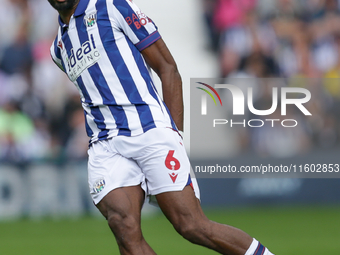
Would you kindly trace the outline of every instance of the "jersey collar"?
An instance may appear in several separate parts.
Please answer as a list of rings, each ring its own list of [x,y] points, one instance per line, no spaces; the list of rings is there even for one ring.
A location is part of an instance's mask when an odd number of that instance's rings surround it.
[[[85,11],[88,5],[89,1],[90,0],[79,0],[78,6],[77,7],[74,13],[75,18],[77,16],[78,16],[82,15]]]

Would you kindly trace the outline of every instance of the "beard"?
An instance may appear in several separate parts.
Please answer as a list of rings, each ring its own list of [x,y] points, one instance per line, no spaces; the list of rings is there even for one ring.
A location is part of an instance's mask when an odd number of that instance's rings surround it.
[[[64,2],[60,2],[56,0],[48,0],[52,7],[58,11],[63,11],[72,10],[73,8],[80,0],[65,0]]]

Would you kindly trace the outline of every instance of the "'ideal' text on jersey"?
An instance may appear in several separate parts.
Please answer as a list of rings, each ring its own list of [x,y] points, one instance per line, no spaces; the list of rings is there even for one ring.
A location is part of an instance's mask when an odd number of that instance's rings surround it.
[[[69,78],[73,81],[74,81],[80,76],[83,71],[97,62],[100,58],[100,53],[96,48],[95,42],[93,38],[93,37],[92,33],[90,36],[91,40],[84,42],[81,47],[74,51],[72,47],[70,56],[67,60],[68,72]]]

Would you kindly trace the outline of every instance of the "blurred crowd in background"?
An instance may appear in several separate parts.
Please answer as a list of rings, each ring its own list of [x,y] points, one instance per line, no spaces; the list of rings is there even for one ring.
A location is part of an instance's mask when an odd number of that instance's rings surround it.
[[[274,128],[266,128],[248,129],[245,134],[240,128],[240,140],[244,149],[250,148],[258,154],[267,156],[282,157],[298,155],[314,148],[333,148],[339,144],[340,132],[340,0],[203,0],[204,15],[210,37],[209,49],[217,54],[220,69],[220,75],[226,83],[237,84],[237,79],[250,79],[247,85],[253,87],[254,105],[259,109],[269,109],[272,104],[272,87],[290,86],[295,87],[304,87],[312,93],[312,99],[307,106],[314,115],[310,117],[301,116],[301,112],[296,108],[289,110],[285,119],[299,119],[300,125],[295,128],[288,129],[278,125]],[[260,81],[252,78],[274,78],[279,77],[284,78],[284,82],[273,79],[269,79]],[[271,117],[280,119],[279,112],[275,112]]]
[[[287,141],[289,137],[295,142],[301,139],[301,146],[297,145],[296,153],[315,146],[330,148],[337,145],[340,134],[340,86],[337,79],[325,80],[321,78],[340,78],[340,1],[336,0],[201,0],[202,10],[202,19],[207,24],[206,36],[211,54],[216,54],[220,69],[219,76],[226,80],[234,78],[258,78],[283,77],[288,79],[297,78],[313,78],[314,82],[306,83],[312,95],[319,95],[318,99],[313,101],[311,110],[314,114],[298,133],[290,134],[280,129],[249,131],[244,147],[252,146],[264,154],[273,152],[277,147],[271,138],[262,139],[263,132],[273,132],[281,135],[281,140],[285,141],[288,147],[293,148]],[[20,164],[33,161],[50,160],[62,161],[66,159],[81,160],[87,157],[88,139],[85,133],[83,113],[77,89],[70,83],[65,75],[57,70],[49,55],[49,49],[57,30],[57,13],[52,9],[47,1],[37,0],[0,0],[0,162],[8,162]],[[255,84],[254,89],[256,96],[255,104],[266,106],[266,102],[271,100],[271,93]],[[289,86],[291,82],[287,82],[284,86]],[[300,85],[295,83],[291,86]]]
[[[0,125],[0,161],[22,164],[32,161],[51,160],[62,161],[67,158],[77,160],[86,159],[88,144],[88,138],[85,132],[83,111],[81,107],[78,91],[73,84],[69,82],[65,74],[58,70],[51,59],[49,49],[55,37],[57,29],[57,12],[44,0],[0,0]]]

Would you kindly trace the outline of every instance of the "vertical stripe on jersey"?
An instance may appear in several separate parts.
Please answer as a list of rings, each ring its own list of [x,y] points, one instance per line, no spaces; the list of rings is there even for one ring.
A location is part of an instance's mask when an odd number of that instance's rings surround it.
[[[60,47],[59,49],[58,44],[58,40],[60,33],[60,27],[57,35],[54,41],[53,46],[53,50],[51,50],[52,59],[63,72],[65,72],[65,67],[64,63],[62,59]]]
[[[116,123],[114,123],[114,127],[109,121],[106,121],[107,125],[111,131],[110,131],[109,135],[117,135],[118,133],[122,135],[130,136],[141,133],[142,129],[141,123],[138,119],[138,113],[135,105],[130,104],[129,100],[120,82],[108,56],[103,48],[102,42],[102,38],[100,36],[97,22],[97,25],[87,29],[87,33],[90,34],[91,41],[95,42],[96,46],[101,53],[101,56],[97,63],[103,75],[114,98],[117,105],[122,107],[126,116],[127,122],[125,126],[121,126],[118,131]],[[101,108],[102,113],[103,113],[107,120],[113,119],[112,113],[110,110],[110,105]],[[86,11],[86,15],[92,13],[96,10],[95,5],[96,1],[91,1]],[[90,77],[96,80],[97,83],[97,77]],[[117,133],[112,133],[112,130]]]
[[[137,134],[140,134],[143,130],[141,123],[139,120],[139,115],[135,105],[130,103],[125,91],[118,78],[116,71],[112,65],[108,55],[107,55],[103,46],[101,37],[97,25],[87,29],[90,36],[96,43],[97,47],[101,53],[101,57],[97,63],[102,72],[111,91],[114,96],[117,105],[121,105],[125,113],[127,120],[128,127],[122,127],[117,131],[115,124],[115,132],[126,135],[133,136]],[[95,6],[96,1],[91,1],[86,11],[86,15],[94,12]],[[116,43],[121,42],[126,40],[121,40],[117,39],[111,43]],[[123,50],[129,57],[131,53],[129,51]],[[109,111],[109,106],[100,109]],[[133,69],[137,68],[136,64],[132,63]],[[119,36],[123,37],[124,35],[119,31]],[[131,68],[131,65],[126,65],[130,68]],[[109,126],[112,131],[113,127]],[[132,60],[133,58],[132,54],[131,56]],[[95,79],[98,77],[92,77]],[[111,114],[110,114],[112,119],[112,112]]]
[[[77,84],[83,95],[85,100],[85,103],[89,104],[89,112],[94,118],[94,120],[93,120],[96,124],[98,129],[100,129],[96,131],[99,133],[98,136],[103,138],[107,136],[108,131],[106,130],[106,126],[104,122],[104,118],[99,108],[100,107],[94,107],[92,104],[92,100],[84,84],[83,80],[80,75],[77,79]],[[65,47],[66,48],[68,57],[70,57],[73,46],[69,37],[68,33],[63,34],[63,40]],[[88,134],[90,137],[92,136],[95,130],[93,130],[90,133],[87,129]],[[88,116],[87,115],[85,120],[87,121]],[[97,129],[93,127],[92,127],[92,129]],[[91,136],[89,134],[92,134]]]
[[[97,121],[100,120],[101,116],[98,117],[97,114],[101,114],[101,112],[95,107],[96,108],[85,107],[85,113],[86,111],[85,120],[88,128],[89,127],[91,129],[92,133],[91,137],[95,136],[94,137],[99,140],[105,139],[108,135],[108,130],[106,129],[104,129],[105,124],[104,121]],[[98,128],[100,127],[101,129]],[[91,140],[90,143],[92,140],[91,138]],[[90,111],[90,115],[89,113]]]
[[[85,125],[86,131],[88,137],[92,137],[94,133],[93,132],[88,123],[87,118],[88,113],[84,110],[85,121]]]
[[[85,103],[91,104],[92,100],[88,92],[81,79],[79,81],[77,78],[77,84],[83,95],[85,100]],[[68,58],[69,58],[71,54],[71,50],[73,47],[73,46],[69,37],[68,33],[65,33],[62,37],[62,39],[64,43],[65,49],[66,49]],[[70,69],[69,68],[68,63],[64,63],[65,72]],[[75,55],[75,52],[74,53]]]
[[[54,48],[55,56],[59,59],[61,59],[61,53],[59,48],[58,47],[58,36],[57,36],[54,42]]]
[[[92,137],[93,133],[98,133],[98,138],[103,138],[107,137],[108,130],[106,130],[106,125],[104,121],[104,117],[100,110],[98,106],[94,106],[90,104],[87,108],[89,108],[89,111],[93,117],[94,118],[93,121],[96,125],[96,127],[92,127],[91,129],[92,129],[91,135],[88,134],[89,137]],[[86,89],[83,81],[80,75],[77,80],[77,83],[79,87],[82,91],[84,94],[84,90],[88,96],[88,93]],[[85,115],[86,119],[85,119],[87,123],[87,118],[90,117]],[[96,130],[94,129],[100,129],[96,131],[98,132],[93,132]]]
[[[103,46],[110,60],[111,64],[116,72],[119,80],[131,104],[135,104],[143,130],[144,132],[151,128],[155,126],[151,112],[148,105],[143,101],[139,93],[135,83],[125,63],[117,46],[113,41],[115,40],[114,33],[113,33],[108,13],[106,0],[98,0],[96,4],[96,9],[101,11],[97,15],[98,21],[98,25],[99,33],[102,39]],[[127,41],[128,43],[133,44],[128,38]]]
[[[129,130],[127,118],[122,106],[117,105],[116,101],[100,68],[98,63],[96,63],[87,69],[91,77],[101,77],[97,81],[99,82],[95,85],[102,98],[104,104],[108,106],[111,112],[116,124],[119,131],[118,135],[125,135],[130,136],[131,131]],[[80,17],[76,18],[76,27],[80,44],[81,45],[87,41],[90,41],[89,35],[83,20],[84,14]],[[91,38],[91,44],[95,44],[93,38]],[[102,138],[101,133],[98,138]],[[104,123],[104,117],[101,121]],[[107,128],[104,125],[103,128]],[[96,118],[97,122],[99,120]],[[102,129],[99,125],[98,127]]]
[[[98,126],[96,127],[100,129],[100,131],[98,134],[98,139],[100,140],[106,138],[108,135],[108,131],[106,128],[106,124],[105,124],[103,116],[98,106],[93,106],[89,108],[91,109],[91,115],[94,117],[93,122]]]

